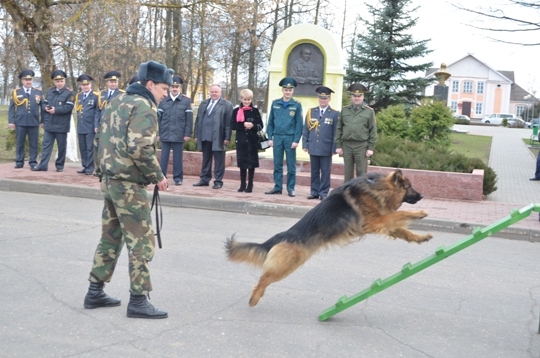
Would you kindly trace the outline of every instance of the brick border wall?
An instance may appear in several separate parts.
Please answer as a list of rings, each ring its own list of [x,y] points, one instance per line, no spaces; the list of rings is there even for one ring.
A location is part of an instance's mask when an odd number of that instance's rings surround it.
[[[411,182],[415,189],[422,193],[427,198],[438,198],[481,201],[483,198],[483,184],[484,170],[478,169],[473,170],[473,173],[463,173],[443,172],[409,169],[401,169],[404,174]],[[388,173],[396,169],[394,168],[369,166],[367,171],[374,172]]]

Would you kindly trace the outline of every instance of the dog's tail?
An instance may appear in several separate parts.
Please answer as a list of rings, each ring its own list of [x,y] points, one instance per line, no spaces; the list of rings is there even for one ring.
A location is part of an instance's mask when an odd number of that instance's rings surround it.
[[[233,234],[231,238],[227,238],[225,245],[227,256],[230,261],[243,262],[259,267],[262,267],[263,264],[269,251],[267,247],[261,244],[253,243],[240,243],[235,241],[235,235]]]

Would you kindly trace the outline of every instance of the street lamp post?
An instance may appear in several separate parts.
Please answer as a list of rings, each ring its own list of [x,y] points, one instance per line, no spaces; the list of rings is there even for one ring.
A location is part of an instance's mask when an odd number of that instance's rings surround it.
[[[527,112],[526,110],[527,117],[526,122],[530,122],[531,120],[531,116],[529,115],[529,111],[531,106],[530,103],[527,107]],[[529,95],[524,96],[524,100],[528,101],[535,97],[533,97],[533,96],[529,94]],[[534,103],[533,101],[532,103]]]

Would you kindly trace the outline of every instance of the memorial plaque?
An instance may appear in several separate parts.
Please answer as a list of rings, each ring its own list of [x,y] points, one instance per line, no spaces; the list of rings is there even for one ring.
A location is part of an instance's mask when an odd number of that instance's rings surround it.
[[[295,90],[293,96],[317,97],[317,94],[314,89],[323,84],[325,63],[324,56],[318,47],[309,43],[303,43],[293,48],[289,55],[287,63],[287,76],[293,77],[297,82],[298,85]]]

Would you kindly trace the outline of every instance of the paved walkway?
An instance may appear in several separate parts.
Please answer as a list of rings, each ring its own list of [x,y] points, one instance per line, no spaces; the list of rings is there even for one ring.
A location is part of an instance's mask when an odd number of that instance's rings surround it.
[[[468,130],[470,134],[488,135],[493,137],[490,165],[498,175],[498,190],[490,195],[485,201],[478,202],[447,200],[424,199],[415,205],[404,204],[401,208],[411,210],[426,209],[430,215],[420,222],[426,227],[435,231],[442,230],[469,234],[472,228],[491,224],[507,216],[512,209],[524,207],[532,203],[539,202],[540,182],[528,181],[534,174],[536,160],[521,138],[529,138],[531,130],[470,125],[457,127]],[[183,186],[174,186],[172,181],[168,192],[163,197],[163,203],[169,205],[230,211],[238,211],[269,215],[296,217],[300,217],[310,208],[317,204],[317,200],[306,200],[309,193],[309,187],[297,187],[297,195],[294,199],[284,195],[265,195],[264,192],[272,188],[272,183],[255,183],[254,190],[251,194],[237,192],[239,184],[236,180],[224,180],[224,188],[215,191],[209,187],[193,187],[192,184],[198,181],[199,177],[185,177]],[[31,172],[27,166],[22,169],[15,169],[12,163],[0,164],[0,190],[21,191],[50,194],[100,198],[99,184],[95,177],[75,173],[81,166],[77,163],[68,163],[62,173],[50,172]],[[497,236],[536,241],[540,241],[540,223],[537,215],[534,213]]]

